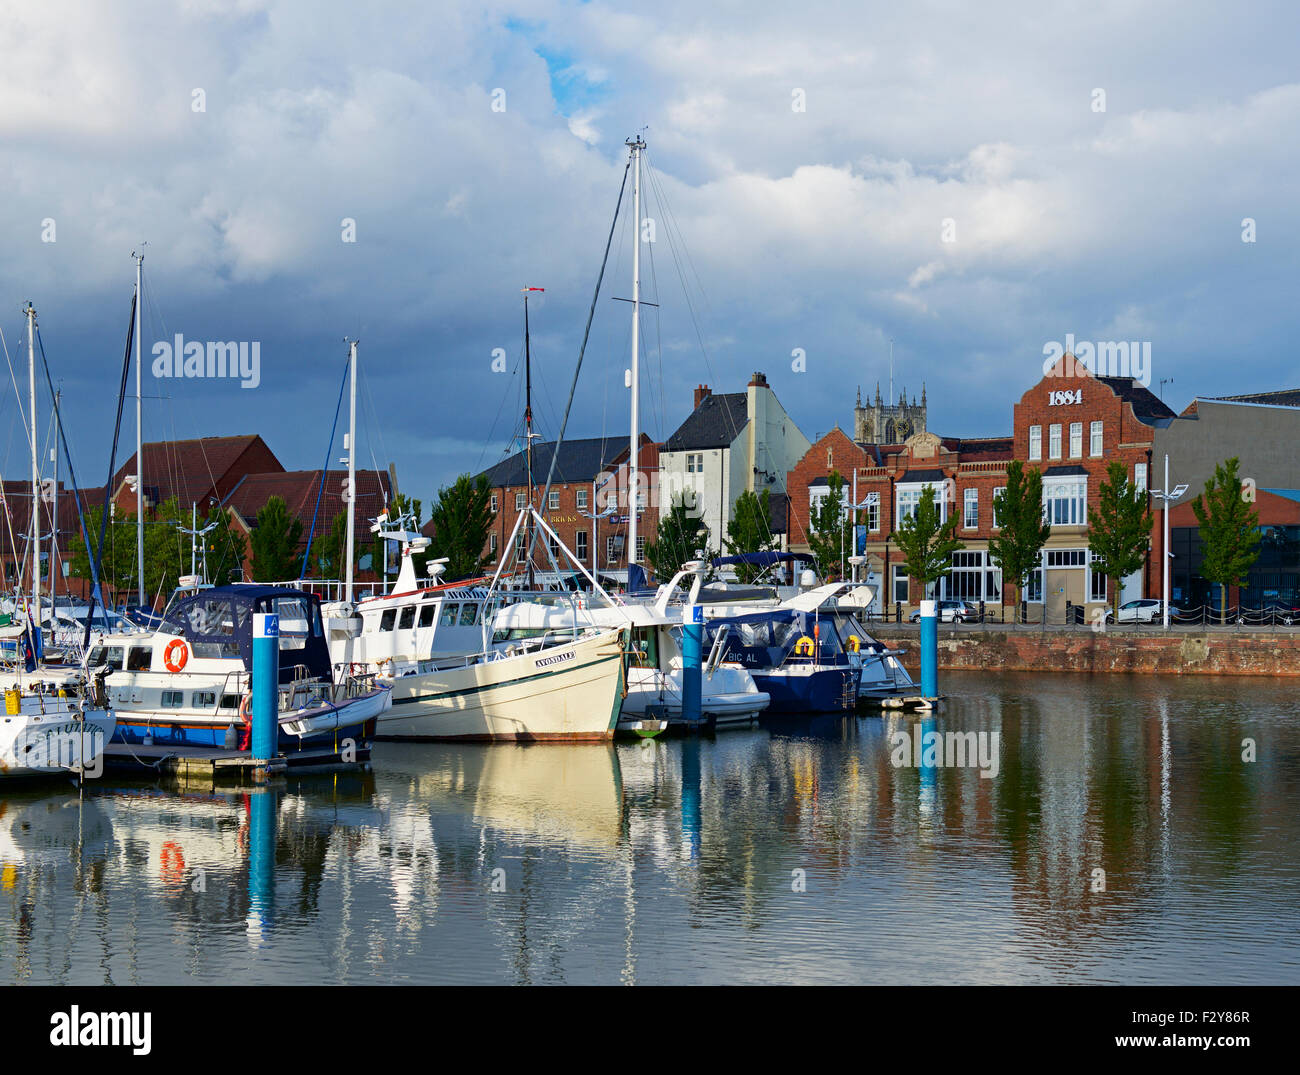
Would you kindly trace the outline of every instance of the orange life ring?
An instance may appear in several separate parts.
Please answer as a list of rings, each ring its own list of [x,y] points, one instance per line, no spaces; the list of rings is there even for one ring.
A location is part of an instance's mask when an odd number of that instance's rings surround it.
[[[184,880],[185,870],[185,862],[182,850],[178,844],[173,841],[167,841],[162,845],[161,854],[161,868],[160,872],[162,880],[171,884],[178,885]]]
[[[189,656],[189,650],[184,640],[177,638],[168,643],[164,652],[164,664],[171,673],[178,673],[185,667]]]

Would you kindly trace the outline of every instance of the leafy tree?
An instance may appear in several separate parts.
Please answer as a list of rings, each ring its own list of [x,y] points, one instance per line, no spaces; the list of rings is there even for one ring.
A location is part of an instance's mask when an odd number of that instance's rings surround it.
[[[1258,515],[1243,491],[1238,458],[1234,457],[1216,465],[1214,475],[1206,482],[1204,492],[1191,504],[1199,525],[1199,533],[1203,545],[1201,575],[1208,581],[1219,584],[1221,620],[1225,617],[1227,608],[1226,589],[1227,585],[1243,585],[1251,567],[1258,557],[1261,538]]]
[[[845,509],[844,478],[834,469],[828,477],[829,492],[810,515],[810,527],[808,537],[809,548],[816,559],[824,580],[842,577],[843,558],[854,552],[852,523]]]
[[[201,523],[201,529],[216,522],[215,528],[205,536],[206,568],[206,577],[209,582],[218,585],[241,580],[244,574],[244,562],[248,557],[248,543],[243,533],[232,524],[232,517],[228,511],[222,508],[214,508]],[[300,566],[293,573],[294,578],[301,573]]]
[[[461,474],[450,487],[440,489],[437,503],[431,508],[430,521],[435,529],[428,552],[428,559],[447,557],[445,577],[450,581],[481,575],[490,559],[485,550],[495,517],[491,509],[491,493],[486,476],[481,474],[475,480],[468,474]],[[414,502],[418,517],[419,502]],[[404,502],[400,496],[394,502]]]
[[[314,572],[318,577],[332,579],[341,579],[345,573],[344,548],[345,550],[347,520],[346,512],[341,512],[334,517],[329,532],[316,537],[312,544],[312,559]]]
[[[145,591],[148,604],[166,598],[178,583],[179,577],[190,573],[190,537],[180,532],[178,525],[190,526],[191,517],[188,512],[182,513],[174,497],[156,507],[144,525]],[[137,530],[135,514],[115,516],[106,530],[103,561],[100,572],[107,599],[134,603],[138,598]],[[90,580],[90,556],[78,532],[70,540],[68,548],[69,574]],[[102,507],[89,507],[86,512],[86,527],[92,543],[92,552],[97,546]],[[217,531],[208,536],[209,543]]]
[[[732,521],[727,525],[727,536],[723,541],[729,555],[775,550],[778,544],[772,535],[770,521],[770,491],[765,489],[758,495],[749,490],[744,491],[735,502]],[[743,583],[750,583],[764,570],[759,566],[739,563],[735,568],[738,580]]]
[[[701,558],[707,560],[713,559],[714,553],[708,546],[709,531],[697,513],[697,501],[693,492],[687,491],[673,498],[668,514],[660,519],[656,541],[646,541],[644,552],[645,559],[652,567],[657,578],[664,582],[668,581],[689,561]]]
[[[1112,613],[1118,618],[1119,591],[1122,580],[1143,566],[1149,542],[1151,523],[1147,494],[1128,480],[1126,465],[1114,460],[1107,468],[1108,479],[1100,485],[1097,508],[1088,510],[1089,532],[1089,547],[1093,555],[1102,559],[1101,571],[1112,580]]]
[[[250,540],[253,561],[252,572],[255,581],[276,581],[298,578],[301,561],[298,552],[303,530],[302,520],[289,516],[285,500],[273,495],[258,512]]]
[[[906,564],[909,576],[920,583],[924,595],[929,596],[932,585],[951,570],[953,553],[964,549],[965,545],[953,536],[960,519],[955,512],[945,522],[941,520],[934,486],[928,486],[923,490],[915,511],[895,530],[894,539]]]
[[[999,532],[989,539],[988,547],[991,558],[1001,569],[1004,582],[1009,582],[1014,586],[1016,615],[1018,619],[1023,588],[1030,573],[1038,567],[1042,549],[1051,534],[1050,524],[1043,517],[1042,476],[1038,469],[1025,470],[1022,461],[1014,460],[1008,464],[1006,488],[993,499]]]

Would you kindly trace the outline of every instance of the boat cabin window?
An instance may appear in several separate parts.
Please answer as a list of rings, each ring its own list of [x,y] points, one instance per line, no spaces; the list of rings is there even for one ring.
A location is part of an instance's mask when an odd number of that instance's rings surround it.
[[[279,616],[279,647],[280,651],[304,649],[307,639],[313,633],[313,611],[310,601],[304,597],[280,597],[273,600],[273,610]],[[318,623],[315,628],[319,631]]]
[[[456,625],[459,612],[459,605],[455,603],[446,603],[443,607],[442,613],[439,621],[441,626],[452,626]]]
[[[163,690],[161,698],[161,704],[162,708],[181,708],[183,705],[183,692],[174,690]]]
[[[428,627],[433,625],[437,609],[436,603],[430,603],[423,606],[420,611],[419,627]]]
[[[200,709],[209,708],[214,708],[216,705],[216,693],[213,691],[195,691],[192,695],[192,707]]]
[[[397,610],[392,608],[385,609],[382,613],[379,630],[385,632],[393,630],[395,625]]]
[[[410,629],[414,626],[414,622],[416,609],[414,605],[402,607],[399,623],[399,629],[404,630]]]
[[[226,598],[212,597],[189,603],[176,610],[169,619],[175,620],[186,636],[221,636],[232,637],[247,628],[250,606],[242,602],[235,602]]]
[[[104,664],[111,670],[122,670],[124,651],[122,647],[116,646],[108,647],[96,646],[91,651],[88,661],[88,667],[93,668]]]
[[[237,694],[223,693],[221,697],[220,708],[232,710],[237,709],[240,703],[240,696]]]
[[[151,667],[152,649],[148,647],[131,647],[128,654],[127,671],[147,671]]]
[[[479,607],[477,603],[468,602],[462,605],[460,617],[460,626],[467,626],[473,625],[477,617],[477,612]]]

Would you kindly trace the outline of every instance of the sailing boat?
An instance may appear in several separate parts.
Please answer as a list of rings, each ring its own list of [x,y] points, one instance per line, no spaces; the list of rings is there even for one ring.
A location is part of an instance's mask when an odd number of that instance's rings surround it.
[[[492,647],[488,629],[491,603],[501,584],[505,558],[485,590],[480,579],[457,587],[437,584],[436,561],[432,586],[420,587],[412,557],[428,545],[427,539],[381,516],[374,527],[381,538],[402,542],[402,565],[392,592],[353,603],[352,576],[355,501],[349,498],[345,600],[325,607],[332,658],[339,664],[376,674],[378,682],[392,686],[392,708],[380,716],[378,738],[551,741],[592,741],[612,738],[623,700],[624,661],[629,628],[577,629],[532,639],[499,650]],[[442,633],[448,608],[456,614],[456,628],[475,627],[480,645],[455,656],[434,659],[431,627]],[[564,545],[531,503],[518,516],[507,550],[522,534],[526,545],[539,534],[547,534],[560,549]],[[356,342],[349,349],[353,388],[348,441],[349,474],[355,454],[355,402]],[[531,461],[531,398],[525,415]],[[532,369],[525,345],[529,388]],[[568,554],[585,576],[587,570]]]
[[[32,593],[13,666],[4,670],[5,708],[0,723],[0,778],[67,773],[99,776],[102,753],[117,723],[109,705],[102,675],[92,677],[76,669],[41,670],[40,518],[40,480],[37,447],[35,355],[36,310],[29,302],[26,311],[28,332],[30,444],[32,455],[32,471],[30,524]],[[7,525],[10,521],[7,504],[3,505]],[[16,549],[11,530],[10,545]]]

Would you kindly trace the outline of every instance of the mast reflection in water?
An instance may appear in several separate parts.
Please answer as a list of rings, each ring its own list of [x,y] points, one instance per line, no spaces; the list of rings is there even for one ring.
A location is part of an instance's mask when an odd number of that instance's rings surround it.
[[[1300,904],[1300,704],[1285,681],[948,674],[943,685],[951,700],[937,715],[797,720],[709,739],[590,745],[378,744],[372,773],[304,778],[248,793],[104,783],[79,795],[69,785],[0,789],[0,982],[70,983],[419,982],[1293,982],[1300,981],[1297,921]],[[984,733],[1000,745],[995,776],[941,763],[895,767],[890,735],[921,730]],[[1257,760],[1243,762],[1243,740],[1254,740]]]

